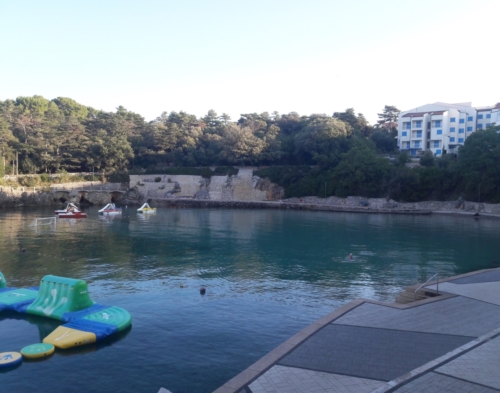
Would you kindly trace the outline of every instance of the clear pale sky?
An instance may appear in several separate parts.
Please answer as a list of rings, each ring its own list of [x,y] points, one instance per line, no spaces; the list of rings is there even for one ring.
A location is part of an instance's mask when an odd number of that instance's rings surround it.
[[[202,117],[211,108],[220,114],[226,112],[235,120],[243,113],[274,111],[285,113],[295,111],[302,115],[317,113],[331,114],[352,107],[374,123],[385,104],[394,105],[403,110],[438,101],[455,103],[472,101],[474,106],[500,103],[499,63],[500,53],[498,26],[500,15],[500,0],[246,0],[176,0],[88,0],[84,1],[52,0],[0,0],[0,100],[22,96],[41,95],[49,99],[64,95],[93,108],[114,111],[119,104],[151,120],[165,111],[185,111]]]

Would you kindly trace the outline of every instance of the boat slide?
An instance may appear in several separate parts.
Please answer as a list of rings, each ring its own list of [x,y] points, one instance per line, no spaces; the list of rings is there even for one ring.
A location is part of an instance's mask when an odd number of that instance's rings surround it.
[[[148,214],[152,214],[156,213],[156,208],[154,208],[150,207],[148,203],[144,203],[137,211],[139,213]]]
[[[110,203],[98,211],[99,214],[108,215],[117,215],[122,214],[122,210],[121,208],[117,208],[114,203]]]

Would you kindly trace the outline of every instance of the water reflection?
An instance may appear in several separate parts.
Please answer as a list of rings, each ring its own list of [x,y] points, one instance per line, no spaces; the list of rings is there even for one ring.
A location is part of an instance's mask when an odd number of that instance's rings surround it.
[[[438,270],[443,277],[499,265],[496,246],[500,230],[497,220],[444,216],[400,216],[264,210],[161,209],[154,215],[138,215],[134,209],[124,209],[122,216],[98,217],[97,208],[88,208],[89,218],[70,222],[58,221],[55,229],[34,231],[28,225],[34,218],[50,215],[53,209],[0,210],[0,267],[10,286],[35,286],[46,273],[83,279],[88,282],[92,299],[104,304],[115,304],[130,311],[133,317],[133,329],[123,339],[97,350],[91,348],[79,354],[92,360],[86,371],[96,374],[109,391],[157,391],[160,385],[179,392],[210,392],[300,329],[344,303],[358,297],[391,302],[405,286],[424,281]],[[40,340],[40,330],[34,336],[29,322],[3,319],[0,324],[11,332],[22,331],[23,337],[0,339],[0,345],[15,345],[17,349]],[[54,364],[76,370],[78,356],[63,357],[72,364],[60,363],[60,356],[35,366],[48,368],[74,390],[107,390],[94,386],[83,386],[77,381],[54,370]],[[137,374],[125,375],[118,369],[135,370],[138,360],[142,361],[141,378]],[[22,366],[6,384],[22,379],[25,372]],[[31,368],[40,380],[47,381],[41,370]],[[201,284],[208,289],[205,297],[198,294]],[[110,363],[114,371],[104,371]]]

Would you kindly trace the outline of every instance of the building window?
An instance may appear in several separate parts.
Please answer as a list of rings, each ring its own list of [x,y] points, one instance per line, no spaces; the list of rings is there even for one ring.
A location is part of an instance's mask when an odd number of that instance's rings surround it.
[[[468,133],[469,132],[473,131],[473,127],[472,126],[468,126],[467,129]]]
[[[462,124],[464,124],[465,120],[463,119],[459,119],[459,123]]]
[[[451,117],[450,120],[451,123],[453,123],[457,120],[456,119],[455,117]]]
[[[440,129],[437,130],[437,135],[442,135],[442,130]]]
[[[491,118],[491,114],[486,114],[486,119],[490,119]]]
[[[490,125],[490,123],[486,123],[485,126],[485,128],[488,128]]]
[[[433,146],[434,148],[438,148],[439,146],[439,141],[433,141]]]
[[[415,149],[416,148],[420,148],[420,141],[415,141],[414,144]]]
[[[416,121],[415,124],[415,128],[421,128],[422,126],[422,121],[420,120],[418,121]]]
[[[416,136],[417,138],[421,138],[422,136],[422,131],[417,131]]]
[[[480,123],[478,123],[477,126],[478,129],[482,129],[483,127],[484,126]]]
[[[458,138],[458,143],[463,143],[464,142],[464,138]]]
[[[406,148],[408,148],[409,150],[410,146],[410,142],[406,142]]]
[[[478,118],[477,116],[478,119],[483,119],[483,115],[482,114],[478,114]]]
[[[450,137],[450,142],[455,142],[455,137]]]
[[[451,127],[450,130],[450,132],[455,132],[455,127]]]
[[[473,121],[473,117],[472,116],[468,116],[467,120],[469,121]]]
[[[403,137],[406,137],[407,136],[407,132],[405,131],[403,131],[402,134]]]
[[[464,128],[460,128],[459,131],[459,133],[464,133]]]
[[[441,153],[441,149],[437,149],[436,152],[437,155],[440,155]]]

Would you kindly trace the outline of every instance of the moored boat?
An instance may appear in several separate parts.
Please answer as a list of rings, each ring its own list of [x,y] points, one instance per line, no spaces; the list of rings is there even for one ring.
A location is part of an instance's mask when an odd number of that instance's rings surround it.
[[[79,211],[70,211],[65,213],[61,213],[57,216],[60,218],[87,218],[87,214],[83,212]]]
[[[122,210],[121,208],[117,208],[114,203],[109,203],[103,208],[98,211],[100,213],[98,214],[109,215],[117,215],[122,214]]]
[[[137,211],[139,213],[148,214],[152,214],[156,213],[156,208],[154,208],[150,207],[148,203],[144,203]]]
[[[62,213],[66,213],[72,208],[76,211],[80,211],[77,206],[72,203],[68,203],[65,209],[59,210],[55,210],[55,214],[58,215]]]
[[[60,218],[86,218],[88,214],[84,213],[73,204],[69,203],[67,207],[64,211],[56,211],[56,215]]]

